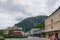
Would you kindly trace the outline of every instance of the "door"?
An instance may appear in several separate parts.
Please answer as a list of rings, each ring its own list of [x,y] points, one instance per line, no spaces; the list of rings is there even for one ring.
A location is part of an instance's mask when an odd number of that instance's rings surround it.
[[[58,33],[55,33],[55,38],[58,38]]]

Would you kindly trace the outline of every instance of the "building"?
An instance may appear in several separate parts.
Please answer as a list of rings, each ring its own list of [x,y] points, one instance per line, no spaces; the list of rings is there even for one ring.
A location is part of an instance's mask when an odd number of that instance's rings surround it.
[[[8,28],[4,30],[4,34],[7,35],[24,35],[24,32],[23,32],[21,27],[18,27],[14,26],[12,27],[8,27]]]
[[[42,28],[32,29],[30,33],[31,33],[31,35],[35,37],[35,36],[38,37],[45,37],[45,33],[43,32],[45,32],[45,28],[43,26]]]
[[[22,28],[21,27],[17,27],[15,26],[13,30],[13,35],[18,36],[22,36],[23,34]]]
[[[45,34],[46,38],[54,39],[59,38],[60,38],[60,6],[56,11],[51,14],[46,20],[45,18]]]
[[[43,27],[41,28],[36,29],[38,30],[33,31],[33,35],[40,37],[45,37],[45,33],[43,32],[45,32],[45,28]]]
[[[30,36],[33,36],[35,30],[38,30],[34,28],[35,29],[31,29],[30,34],[29,32]]]
[[[8,29],[5,29],[4,32],[5,35],[8,35]]]
[[[7,35],[9,34],[9,30],[13,30],[14,27],[9,27],[6,29],[4,29],[4,34]]]

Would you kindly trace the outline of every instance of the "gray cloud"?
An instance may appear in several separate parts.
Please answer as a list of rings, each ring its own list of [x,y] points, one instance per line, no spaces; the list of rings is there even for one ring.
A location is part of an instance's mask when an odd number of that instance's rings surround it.
[[[40,15],[50,15],[53,11],[57,9],[57,8],[60,4],[60,2],[57,2],[60,0],[0,0],[0,24],[1,28],[5,28],[4,27],[13,25],[18,22],[23,20],[24,19],[28,17]]]
[[[19,22],[20,22],[25,18],[19,17],[15,19]]]
[[[59,0],[47,0],[47,5],[51,7],[52,6],[56,4]]]
[[[23,13],[23,16],[25,14],[31,16],[32,16],[32,15],[26,12],[25,9],[26,9],[25,5],[17,4],[16,4],[11,0],[9,0],[5,2],[4,3],[0,2],[0,8],[6,11],[11,12],[18,12],[16,13],[21,12]]]

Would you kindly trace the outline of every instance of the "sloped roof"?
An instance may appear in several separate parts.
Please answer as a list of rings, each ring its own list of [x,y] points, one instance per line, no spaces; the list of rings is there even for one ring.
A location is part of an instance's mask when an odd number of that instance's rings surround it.
[[[56,13],[59,9],[60,11],[60,7],[58,7],[53,13],[46,18],[47,19],[48,18],[54,14],[55,14],[55,11]]]
[[[54,14],[56,13],[54,12],[57,12],[60,8],[59,6],[58,9],[55,10],[50,16]]]

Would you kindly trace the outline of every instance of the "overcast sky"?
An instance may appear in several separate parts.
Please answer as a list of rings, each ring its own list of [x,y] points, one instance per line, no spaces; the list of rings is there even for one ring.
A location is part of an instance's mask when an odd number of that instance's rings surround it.
[[[41,15],[49,15],[54,11],[60,6],[60,0],[0,0],[0,29],[3,29],[9,27],[7,26],[12,26],[16,23],[18,23],[18,22],[23,20],[24,19],[28,17],[31,17]]]

